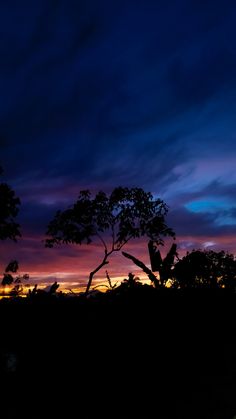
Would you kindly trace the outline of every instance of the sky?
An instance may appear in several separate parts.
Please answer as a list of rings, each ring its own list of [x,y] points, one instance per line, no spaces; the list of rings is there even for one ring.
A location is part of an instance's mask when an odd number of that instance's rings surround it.
[[[18,220],[21,225],[22,237],[17,243],[5,242],[0,244],[0,265],[3,269],[10,259],[18,259],[22,273],[29,272],[32,280],[82,283],[100,259],[102,250],[95,242],[90,246],[45,249],[42,242],[48,224],[57,210],[66,208],[74,202],[82,189],[111,191],[116,186],[141,187],[164,200],[169,207],[168,225],[176,231],[178,250],[183,252],[197,248],[220,250],[236,253],[236,58],[236,1],[200,0],[154,0],[97,0],[58,0],[14,0],[10,3],[2,0],[0,7],[0,52],[1,56],[0,75],[0,163],[5,171],[2,181],[8,181],[22,201]],[[108,269],[115,278],[137,270],[117,254],[111,261]],[[149,264],[146,240],[131,245],[126,249]]]

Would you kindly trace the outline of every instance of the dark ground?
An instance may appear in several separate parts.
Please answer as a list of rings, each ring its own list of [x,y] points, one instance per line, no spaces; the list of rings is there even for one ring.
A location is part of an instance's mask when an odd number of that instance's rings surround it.
[[[25,418],[38,419],[64,417],[69,418],[108,418],[131,419],[135,418],[182,419],[233,419],[236,410],[236,295],[220,290],[216,291],[198,290],[185,292],[172,290],[153,291],[145,290],[114,298],[104,296],[95,300],[40,298],[34,300],[22,299],[11,301],[1,300],[0,305],[1,327],[1,418]]]

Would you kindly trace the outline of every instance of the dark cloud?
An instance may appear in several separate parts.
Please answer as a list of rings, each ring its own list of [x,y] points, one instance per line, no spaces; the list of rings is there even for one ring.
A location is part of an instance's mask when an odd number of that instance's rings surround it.
[[[203,45],[201,51],[192,51],[193,57],[185,56],[186,51],[184,51],[183,55],[176,55],[173,60],[168,70],[167,81],[171,88],[172,94],[177,102],[190,106],[196,105],[201,106],[208,100],[220,91],[230,85],[235,87],[236,83],[235,68],[236,70],[236,55],[232,52],[224,45],[221,46],[210,43]],[[209,56],[209,48],[211,48],[211,53]]]
[[[219,226],[217,223],[217,219],[222,214],[202,213],[194,213],[182,207],[175,210],[171,210],[168,216],[169,223],[174,229],[177,235],[177,238],[182,236],[201,237],[205,239],[208,237],[214,237],[215,239],[227,236],[231,237],[236,234],[236,223],[231,225],[223,225]],[[231,216],[231,210],[226,214]]]

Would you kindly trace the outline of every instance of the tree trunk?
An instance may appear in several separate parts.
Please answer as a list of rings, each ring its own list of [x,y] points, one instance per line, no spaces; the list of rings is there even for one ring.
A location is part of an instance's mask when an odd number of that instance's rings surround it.
[[[94,275],[105,265],[109,263],[109,261],[107,261],[108,254],[107,256],[106,254],[103,260],[98,266],[96,269],[91,272],[90,271],[88,283],[86,288],[85,295],[87,295],[90,289]]]

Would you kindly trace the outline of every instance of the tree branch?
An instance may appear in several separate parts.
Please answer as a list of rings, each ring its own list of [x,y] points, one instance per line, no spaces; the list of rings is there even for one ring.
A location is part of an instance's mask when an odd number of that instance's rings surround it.
[[[112,250],[114,250],[115,242],[115,237],[114,224],[111,225],[112,233]]]
[[[101,263],[91,272],[90,271],[89,280],[86,288],[85,295],[87,295],[88,294],[92,281],[94,275],[105,265],[109,263],[109,261],[107,261],[107,258],[109,254],[110,253],[106,253]]]
[[[128,241],[132,239],[131,238],[134,236],[132,236],[128,237],[128,238],[124,240],[125,241],[116,248],[118,249],[114,249],[118,251],[119,251],[123,248],[125,244],[127,244]]]
[[[104,240],[101,235],[97,232],[96,233],[96,234],[100,240],[103,244],[105,249],[105,253],[107,256],[108,252],[107,246]]]

